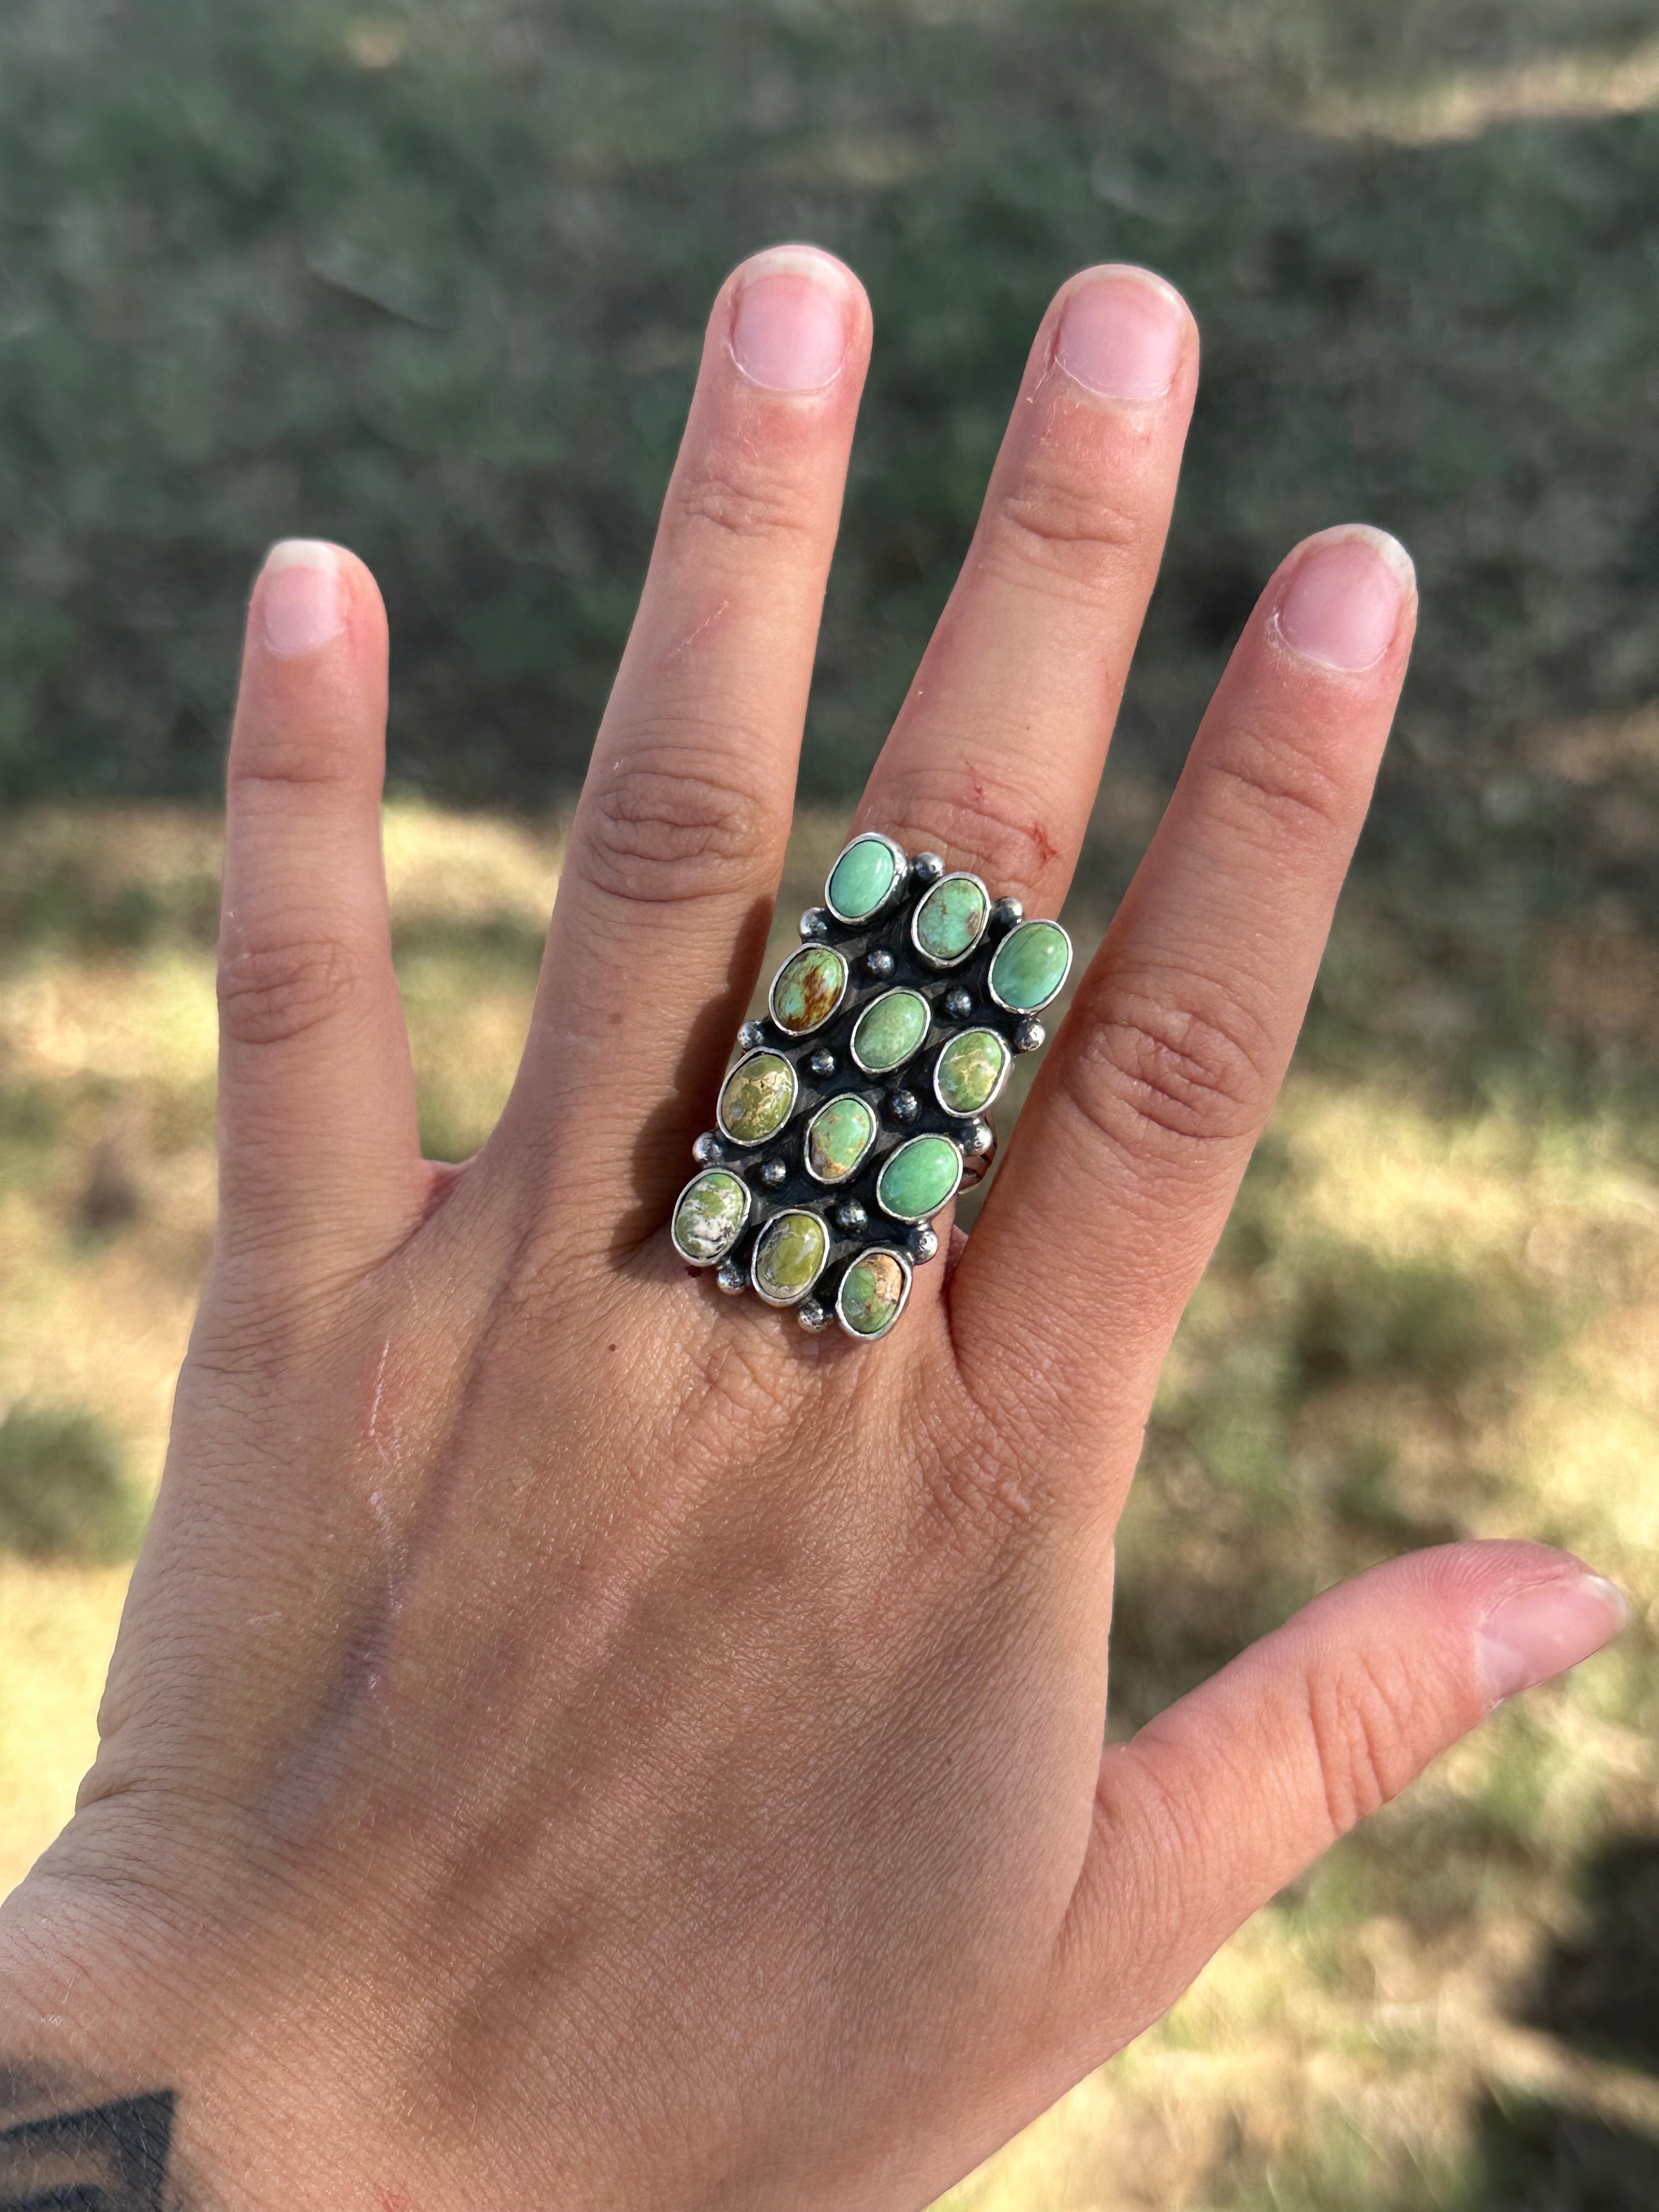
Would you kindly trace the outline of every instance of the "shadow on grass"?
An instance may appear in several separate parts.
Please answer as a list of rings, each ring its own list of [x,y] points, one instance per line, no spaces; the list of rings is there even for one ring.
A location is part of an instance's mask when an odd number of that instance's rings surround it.
[[[1577,1887],[1583,1919],[1582,1934],[1555,1945],[1522,2016],[1593,2056],[1659,2073],[1659,1833],[1616,1838],[1591,1856],[1580,1873]],[[1659,2207],[1659,2185],[1650,2202]]]
[[[1589,2057],[1651,2075],[1659,2074],[1659,1836],[1644,1833],[1615,1837],[1587,1859],[1577,1882],[1583,1918],[1580,1933],[1554,1944],[1520,2015]],[[1542,2100],[1492,2099],[1481,2108],[1470,2185],[1458,2202],[1458,2212],[1652,2212],[1659,2203],[1659,2140]]]
[[[1659,2204],[1659,2142],[1545,2102],[1489,2100],[1482,2106],[1477,2119],[1477,2142],[1469,2183],[1450,2203],[1457,2212],[1653,2212]],[[1399,2212],[1419,2212],[1416,2203]]]

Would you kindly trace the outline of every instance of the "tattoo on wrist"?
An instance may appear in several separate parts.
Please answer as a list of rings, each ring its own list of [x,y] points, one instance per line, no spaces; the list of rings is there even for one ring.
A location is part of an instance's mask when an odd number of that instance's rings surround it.
[[[21,2077],[0,2066],[0,2087],[9,2112],[36,2106],[34,2113],[0,2128],[0,2212],[179,2212],[167,2188],[173,2129],[175,2095],[169,2088],[77,2107],[66,2103],[60,2087],[46,2110],[42,2082],[29,2095]]]

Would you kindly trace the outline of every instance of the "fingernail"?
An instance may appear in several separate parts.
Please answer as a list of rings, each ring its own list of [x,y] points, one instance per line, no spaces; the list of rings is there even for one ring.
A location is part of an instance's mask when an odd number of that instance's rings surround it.
[[[1414,568],[1399,542],[1382,531],[1355,526],[1314,542],[1292,571],[1285,586],[1273,618],[1281,641],[1302,657],[1345,672],[1359,672],[1376,665],[1391,644],[1407,599],[1415,587]]]
[[[1585,1572],[1577,1577],[1550,1582],[1518,1591],[1500,1602],[1481,1624],[1477,1638],[1479,1663],[1488,1693],[1495,1704],[1558,1675],[1598,1651],[1623,1629],[1629,1618],[1628,1602],[1616,1585],[1599,1575]]]
[[[267,649],[282,658],[299,657],[316,651],[339,635],[345,625],[345,595],[336,550],[326,543],[292,539],[276,544],[267,556],[258,585],[259,613]]]
[[[1079,283],[1067,296],[1055,343],[1054,360],[1067,374],[1097,395],[1118,401],[1146,404],[1164,396],[1172,386],[1180,361],[1187,321],[1185,308],[1175,291],[1149,274],[1120,270]]]
[[[729,345],[737,365],[753,383],[778,392],[816,392],[836,380],[848,353],[849,295],[839,266],[827,256],[803,248],[781,248],[757,259],[744,273],[732,311]]]

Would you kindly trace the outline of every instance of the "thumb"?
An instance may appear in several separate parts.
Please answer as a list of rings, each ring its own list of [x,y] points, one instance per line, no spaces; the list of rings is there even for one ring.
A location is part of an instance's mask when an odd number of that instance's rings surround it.
[[[1109,1989],[1114,2013],[1133,2008],[1141,2026],[1165,2011],[1229,1935],[1330,1844],[1401,1790],[1504,1699],[1560,1673],[1598,1650],[1622,1628],[1628,1611],[1620,1590],[1569,1554],[1526,1543],[1454,1544],[1407,1555],[1330,1589],[1103,1758],[1091,1844],[1073,1907],[1068,1949],[1092,1986],[1081,1993],[1085,2017]]]

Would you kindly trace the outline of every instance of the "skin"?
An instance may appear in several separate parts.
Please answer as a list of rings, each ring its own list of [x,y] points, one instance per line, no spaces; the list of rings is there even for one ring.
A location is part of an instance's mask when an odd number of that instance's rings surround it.
[[[1292,552],[1248,624],[1163,824],[1047,1060],[974,1236],[918,1278],[900,1329],[872,1350],[688,1279],[664,1226],[753,988],[790,817],[797,749],[871,325],[857,281],[825,263],[848,343],[840,370],[804,393],[757,383],[732,350],[742,288],[802,257],[739,270],[721,293],[643,598],[576,817],[520,1079],[484,1151],[460,1169],[422,1161],[379,854],[387,635],[371,577],[343,553],[338,635],[300,650],[272,645],[276,566],[255,587],[230,763],[222,977],[222,1219],[153,1528],[137,1570],[78,1811],[0,1919],[0,2039],[29,2108],[168,2088],[181,2203],[379,2212],[444,2207],[921,2208],[1166,2009],[1232,1929],[1522,1682],[1582,1654],[1560,1640],[1505,1673],[1483,1627],[1506,1602],[1581,1590],[1577,1563],[1531,1545],[1461,1545],[1407,1557],[1336,1589],[1103,1756],[1114,1540],[1160,1364],[1276,1095],[1389,728],[1416,614],[1408,580],[1370,665],[1343,669],[1293,646],[1288,606],[1302,565],[1343,544],[1332,593],[1401,557],[1352,532]],[[1168,391],[1109,398],[1069,372],[1055,333],[1085,271],[1039,330],[974,548],[856,817],[1052,915],[1066,893],[1164,535],[1197,375],[1197,334],[1180,303]]]

